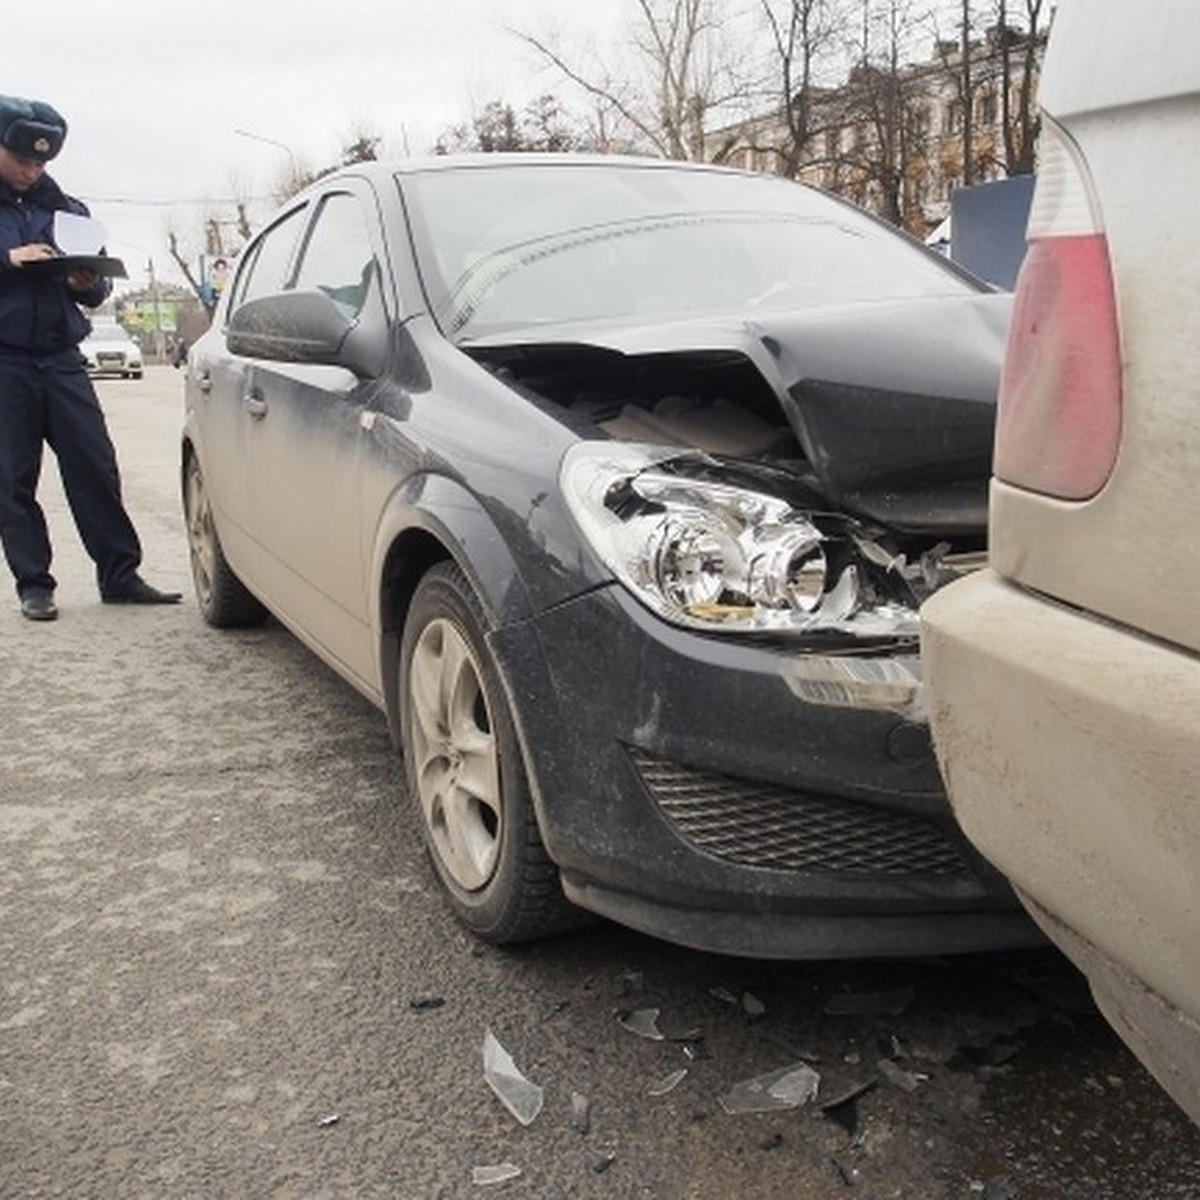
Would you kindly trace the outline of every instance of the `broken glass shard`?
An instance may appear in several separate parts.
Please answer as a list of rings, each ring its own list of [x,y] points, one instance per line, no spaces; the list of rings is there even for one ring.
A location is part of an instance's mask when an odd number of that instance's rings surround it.
[[[544,1093],[541,1087],[530,1082],[516,1067],[513,1059],[489,1029],[485,1034],[483,1046],[484,1074],[486,1081],[498,1098],[520,1123],[527,1126],[536,1118],[543,1105]]]
[[[857,1133],[859,1124],[858,1100],[877,1085],[877,1078],[872,1078],[863,1083],[854,1085],[821,1104],[821,1112],[841,1127],[853,1138]]]
[[[498,1164],[472,1167],[472,1183],[483,1186],[498,1184],[519,1177],[522,1173],[521,1168],[513,1163],[506,1162]]]
[[[800,1107],[817,1096],[820,1080],[819,1074],[806,1064],[800,1063],[764,1074],[735,1084],[727,1095],[720,1098],[721,1107],[729,1114],[763,1112]]]
[[[641,971],[629,970],[622,973],[619,978],[620,994],[626,996],[642,991],[644,986],[644,976]]]
[[[647,1008],[618,1014],[618,1022],[628,1031],[649,1040],[660,1041],[666,1040],[657,1025],[660,1009],[656,1008]]]
[[[679,1068],[649,1086],[647,1090],[648,1095],[654,1097],[664,1096],[673,1091],[688,1074],[688,1068]]]

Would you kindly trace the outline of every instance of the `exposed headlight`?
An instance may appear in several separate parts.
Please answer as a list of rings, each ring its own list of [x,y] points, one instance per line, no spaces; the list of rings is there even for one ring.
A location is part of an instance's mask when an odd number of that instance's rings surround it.
[[[798,507],[750,475],[735,476],[701,453],[617,442],[584,442],[573,447],[564,458],[561,480],[567,503],[584,536],[616,577],[654,612],[675,624],[712,631],[839,635],[856,639],[915,637],[919,629],[912,577],[921,571],[880,544],[869,530],[842,514]]]

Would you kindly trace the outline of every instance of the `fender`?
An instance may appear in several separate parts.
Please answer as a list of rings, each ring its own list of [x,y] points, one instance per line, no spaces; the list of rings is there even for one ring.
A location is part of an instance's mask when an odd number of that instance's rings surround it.
[[[495,521],[476,497],[460,483],[442,474],[422,473],[408,477],[386,505],[375,532],[369,575],[375,605],[372,617],[376,632],[376,667],[394,743],[399,745],[397,693],[400,637],[413,592],[425,571],[436,562],[452,558],[468,577],[495,628],[530,618],[535,609],[508,545]]]

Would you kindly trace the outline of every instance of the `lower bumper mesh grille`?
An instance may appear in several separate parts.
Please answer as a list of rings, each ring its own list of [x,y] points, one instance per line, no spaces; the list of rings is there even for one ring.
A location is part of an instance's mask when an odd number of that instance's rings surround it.
[[[633,749],[630,755],[645,785],[670,823],[684,839],[710,855],[741,865],[832,873],[877,874],[920,876],[967,875],[971,870],[957,848],[936,824],[919,817],[867,804],[692,769]]]

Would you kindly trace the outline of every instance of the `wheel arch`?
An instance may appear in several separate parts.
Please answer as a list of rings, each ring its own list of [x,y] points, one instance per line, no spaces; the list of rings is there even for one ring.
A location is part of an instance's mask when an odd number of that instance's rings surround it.
[[[414,593],[423,575],[436,563],[451,560],[459,566],[478,596],[493,627],[530,616],[533,606],[508,543],[480,500],[458,482],[443,475],[428,474],[410,479],[391,501],[380,522],[373,559],[377,601],[379,676],[393,743],[400,746],[398,686],[401,635]]]
[[[179,473],[180,485],[182,489],[187,474],[187,469],[192,459],[199,456],[189,427],[190,423],[185,423],[180,442]]]

